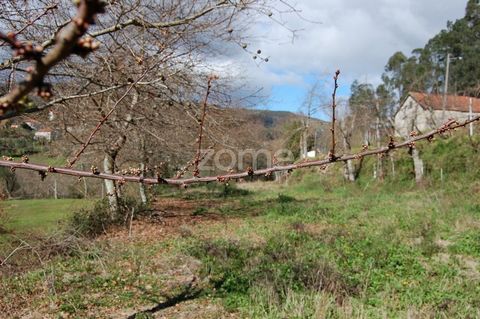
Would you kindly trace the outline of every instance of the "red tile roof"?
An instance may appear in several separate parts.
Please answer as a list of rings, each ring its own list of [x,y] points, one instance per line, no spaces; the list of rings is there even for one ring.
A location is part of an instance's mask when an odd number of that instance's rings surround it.
[[[469,108],[470,98],[472,101],[472,111],[475,113],[480,113],[480,99],[476,98],[472,98],[467,96],[462,96],[448,95],[447,98],[446,110],[450,111],[469,112]],[[410,92],[409,95],[424,108],[429,109],[431,108],[435,110],[443,110],[443,95],[435,94],[429,94],[417,92]]]

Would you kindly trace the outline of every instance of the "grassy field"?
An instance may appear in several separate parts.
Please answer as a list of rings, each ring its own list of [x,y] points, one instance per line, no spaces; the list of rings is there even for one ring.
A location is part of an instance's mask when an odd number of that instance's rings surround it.
[[[202,188],[168,194],[192,209],[186,218],[170,217],[159,223],[135,221],[130,238],[127,230],[117,229],[67,256],[58,256],[39,269],[12,278],[2,277],[3,313],[20,314],[38,314],[42,317],[102,318],[125,317],[139,311],[154,307],[152,311],[137,314],[137,318],[368,318],[478,318],[480,314],[480,182],[450,181],[447,187],[440,186],[418,187],[408,183],[400,187],[396,184],[361,183],[353,185],[333,182],[313,171],[302,178],[292,179],[289,186],[273,184],[245,184],[246,191],[216,192]],[[177,307],[167,307],[177,302]]]
[[[80,199],[35,199],[33,200],[13,200],[0,202],[0,209],[3,209],[7,216],[7,222],[5,229],[21,233],[24,232],[48,232],[58,228],[60,222],[65,221],[73,211],[92,206],[92,201]]]
[[[51,156],[40,153],[36,153],[38,154],[33,154],[29,155],[30,162],[35,163],[41,163],[47,165],[54,166],[61,166],[66,164],[67,159],[61,156]],[[16,159],[21,161],[21,158]]]

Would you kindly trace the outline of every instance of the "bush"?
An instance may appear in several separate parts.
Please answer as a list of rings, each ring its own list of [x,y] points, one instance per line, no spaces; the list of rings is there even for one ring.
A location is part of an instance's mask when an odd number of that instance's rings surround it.
[[[133,209],[134,216],[147,215],[150,211],[148,207],[134,199],[126,197],[127,198],[119,198],[119,207],[117,213],[112,213],[111,208],[110,210],[108,199],[98,201],[92,209],[83,209],[73,213],[69,221],[69,231],[89,237],[94,237],[106,232],[110,227],[115,226],[127,225]]]
[[[244,189],[240,189],[233,183],[225,183],[223,186],[223,188],[220,196],[225,197],[233,196],[231,197],[240,196],[245,196],[250,194],[250,192],[249,191]]]
[[[218,196],[219,197],[232,197],[249,195],[251,193],[247,190],[238,188],[235,181],[226,183],[221,183],[215,182],[206,184],[205,187],[212,195],[214,194]],[[203,186],[204,185],[199,185],[196,187],[202,188]]]
[[[284,203],[288,203],[296,201],[297,200],[293,197],[286,195],[280,193],[279,195],[278,193],[277,201],[282,204]]]

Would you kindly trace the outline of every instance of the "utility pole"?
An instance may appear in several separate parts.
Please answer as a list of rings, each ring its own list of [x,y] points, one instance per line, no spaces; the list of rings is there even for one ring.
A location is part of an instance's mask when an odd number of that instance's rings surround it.
[[[470,121],[473,117],[473,112],[472,107],[473,101],[472,103],[472,99],[470,96],[469,101],[469,119]],[[473,122],[469,124],[469,135],[472,136],[473,136]]]
[[[444,90],[443,94],[442,113],[442,122],[445,121],[445,116],[447,100],[448,88],[449,71],[450,63],[450,53],[447,53],[446,65],[445,80]]]
[[[452,57],[450,53],[447,53],[446,63],[445,80],[443,96],[442,111],[442,121],[445,121],[445,115],[447,103],[448,90],[449,76],[450,62],[456,60],[462,60],[462,56],[456,57]]]

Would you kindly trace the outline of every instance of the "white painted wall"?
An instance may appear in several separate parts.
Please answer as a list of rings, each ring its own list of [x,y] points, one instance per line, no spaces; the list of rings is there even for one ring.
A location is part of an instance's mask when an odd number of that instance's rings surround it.
[[[445,111],[445,116],[443,116],[443,111],[439,110],[426,110],[421,106],[410,96],[405,101],[395,116],[394,120],[395,124],[396,134],[397,136],[408,137],[412,130],[416,131],[420,133],[424,133],[440,126],[450,119],[454,119],[458,121],[466,121],[469,117],[469,112]],[[473,113],[473,117],[479,115],[478,113]]]
[[[35,132],[34,137],[34,139],[38,139],[37,140],[41,139],[45,139],[49,141],[53,140],[52,139],[52,132]]]

